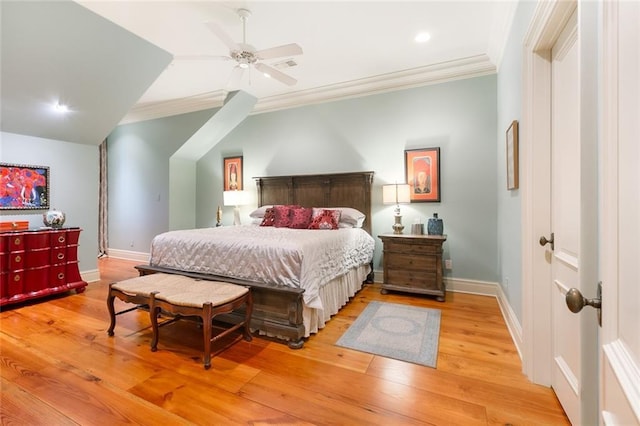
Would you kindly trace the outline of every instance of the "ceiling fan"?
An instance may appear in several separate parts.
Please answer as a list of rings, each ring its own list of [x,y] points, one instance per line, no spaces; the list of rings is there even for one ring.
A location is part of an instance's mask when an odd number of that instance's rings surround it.
[[[298,44],[294,43],[279,46],[260,50],[257,50],[251,45],[246,42],[246,21],[251,14],[250,10],[241,7],[237,12],[242,22],[243,32],[243,36],[242,43],[237,43],[216,23],[211,21],[206,23],[207,27],[230,49],[229,56],[217,57],[222,59],[233,60],[237,62],[234,72],[240,73],[252,66],[266,76],[273,78],[287,85],[292,86],[296,84],[297,80],[292,77],[261,61],[271,59],[287,56],[299,55],[303,53],[302,49]]]

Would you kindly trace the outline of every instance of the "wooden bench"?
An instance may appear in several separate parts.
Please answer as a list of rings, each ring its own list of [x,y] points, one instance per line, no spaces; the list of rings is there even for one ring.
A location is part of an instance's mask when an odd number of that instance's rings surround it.
[[[151,351],[156,352],[159,338],[158,315],[162,312],[175,316],[173,321],[185,317],[198,317],[202,320],[204,343],[204,354],[203,361],[205,369],[211,368],[211,344],[243,326],[243,336],[246,341],[251,341],[250,326],[253,303],[250,289],[244,286],[217,281],[200,280],[180,275],[164,274],[153,274],[133,278],[110,284],[107,302],[111,323],[107,332],[110,337],[114,335],[116,316],[143,306],[148,306],[153,332]],[[212,322],[217,315],[230,313],[244,305],[245,309],[244,319],[214,336],[212,334]],[[138,306],[115,313],[114,302],[116,297],[125,302],[134,303]]]

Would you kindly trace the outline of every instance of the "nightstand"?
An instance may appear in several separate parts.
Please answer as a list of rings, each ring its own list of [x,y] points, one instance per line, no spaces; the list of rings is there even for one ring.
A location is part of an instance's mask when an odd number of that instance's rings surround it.
[[[431,295],[435,295],[438,301],[444,301],[446,288],[443,279],[442,246],[447,237],[443,235],[384,234],[379,236],[383,243],[383,257],[384,279],[381,292],[385,295],[390,290]]]

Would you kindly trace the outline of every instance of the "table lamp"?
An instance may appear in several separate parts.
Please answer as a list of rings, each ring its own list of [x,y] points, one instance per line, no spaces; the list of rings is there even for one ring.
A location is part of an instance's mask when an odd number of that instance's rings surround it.
[[[245,191],[239,190],[234,190],[230,191],[223,191],[223,202],[225,206],[234,206],[234,225],[241,225],[239,210],[239,205],[245,205],[249,203],[249,193]]]
[[[395,184],[383,185],[383,204],[396,204],[394,211],[394,217],[395,221],[393,227],[394,234],[402,234],[404,227],[402,224],[402,217],[400,211],[400,204],[405,204],[410,202],[410,184],[399,184]]]

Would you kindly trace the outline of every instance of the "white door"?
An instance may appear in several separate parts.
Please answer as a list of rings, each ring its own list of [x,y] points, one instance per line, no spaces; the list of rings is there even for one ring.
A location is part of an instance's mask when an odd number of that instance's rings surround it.
[[[640,425],[640,175],[640,29],[640,2],[632,1],[603,2],[603,73],[602,108],[603,124],[601,156],[602,160],[601,235],[602,318],[600,370],[600,399],[601,423],[609,425]]]
[[[570,287],[580,289],[581,259],[581,189],[580,84],[580,73],[577,16],[575,10],[551,50],[551,229],[554,233],[553,250],[550,244],[548,254],[551,258],[552,282],[551,286],[552,344],[552,365],[551,378],[552,386],[572,424],[577,425],[582,424],[580,413],[581,359],[581,339],[580,318],[569,311],[566,305],[565,296]]]

